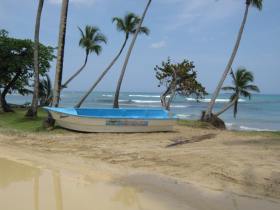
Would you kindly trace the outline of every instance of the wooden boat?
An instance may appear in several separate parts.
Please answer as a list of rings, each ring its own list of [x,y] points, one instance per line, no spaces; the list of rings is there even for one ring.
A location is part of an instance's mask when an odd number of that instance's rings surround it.
[[[162,109],[101,109],[79,108],[64,108],[44,107],[45,111],[46,109],[56,121],[57,125],[64,128],[77,131],[86,132],[104,132],[127,133],[150,132],[163,132],[172,131],[176,120],[170,113]]]

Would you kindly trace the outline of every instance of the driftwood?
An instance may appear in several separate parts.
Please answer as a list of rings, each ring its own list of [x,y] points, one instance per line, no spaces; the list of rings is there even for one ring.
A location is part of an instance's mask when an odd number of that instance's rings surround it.
[[[206,140],[211,139],[216,137],[216,134],[205,134],[207,135],[195,136],[194,136],[188,139],[181,137],[174,139],[170,140],[174,142],[174,143],[167,145],[166,148],[172,147],[185,144],[192,143],[200,142]]]

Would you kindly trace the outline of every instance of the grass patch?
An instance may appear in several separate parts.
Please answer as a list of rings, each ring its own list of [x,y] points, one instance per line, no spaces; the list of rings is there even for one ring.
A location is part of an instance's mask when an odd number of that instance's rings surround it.
[[[181,119],[177,121],[177,123],[178,125],[190,127],[195,128],[211,129],[215,129],[216,128],[209,123],[196,120],[183,120]]]
[[[6,113],[0,112],[0,129],[5,132],[47,132],[47,131],[43,126],[43,122],[46,117],[47,117],[47,113],[42,109],[38,109],[38,117],[34,119],[26,118],[25,115],[27,111],[27,109],[23,108],[16,108],[13,113]],[[64,130],[57,128],[59,129],[55,129],[56,134],[57,133],[64,132]]]
[[[275,138],[280,138],[280,131],[232,131],[235,133],[239,135],[245,136],[243,135],[250,136],[260,136],[260,135],[264,137]]]

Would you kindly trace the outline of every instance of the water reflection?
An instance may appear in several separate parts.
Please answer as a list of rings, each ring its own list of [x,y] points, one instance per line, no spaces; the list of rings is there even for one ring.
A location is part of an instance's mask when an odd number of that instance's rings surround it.
[[[118,190],[113,198],[113,201],[117,201],[122,203],[126,206],[128,207],[137,206],[139,210],[140,209],[143,209],[140,204],[139,199],[138,193],[137,193],[136,189],[135,189],[131,187],[122,187],[119,191]]]
[[[63,210],[63,201],[62,192],[61,183],[60,172],[58,171],[52,171],[53,180],[54,190],[55,200],[56,206],[56,210]]]
[[[17,182],[21,182],[28,181],[32,180],[32,178],[40,176],[40,170],[36,168],[21,164],[18,163],[13,161],[9,161],[5,159],[1,159],[0,157],[0,189],[2,188],[9,187],[10,184]]]
[[[15,185],[17,183],[21,184],[32,183],[33,179],[33,196],[34,210],[40,210],[40,201],[39,203],[40,195],[40,178],[42,174],[40,169],[12,161],[6,159],[0,158],[0,188],[4,193],[6,188],[8,190],[11,185]],[[55,202],[56,210],[63,210],[62,193],[61,183],[60,172],[56,170],[52,171],[53,186],[54,194],[53,192]],[[2,209],[2,203],[0,198],[0,209]],[[24,188],[25,193],[29,189]],[[46,181],[44,176],[43,182]],[[20,190],[17,185],[16,189]],[[13,199],[12,197],[9,199]]]

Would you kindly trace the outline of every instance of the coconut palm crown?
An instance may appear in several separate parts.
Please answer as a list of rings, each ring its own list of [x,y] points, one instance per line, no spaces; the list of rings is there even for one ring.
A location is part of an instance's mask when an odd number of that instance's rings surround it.
[[[126,35],[126,38],[128,38],[130,34],[134,34],[136,32],[138,24],[140,23],[140,17],[135,14],[131,12],[129,13],[127,13],[123,19],[119,17],[114,17],[112,20],[113,24],[115,21],[118,32],[119,31],[123,31]],[[143,33],[147,35],[149,35],[150,31],[147,27],[142,26],[139,33]]]
[[[105,36],[101,33],[100,32],[99,28],[97,27],[87,25],[84,30],[84,31],[80,28],[78,27],[79,30],[81,34],[81,38],[79,42],[79,46],[85,49],[87,55],[94,52],[95,53],[98,55],[101,53],[102,49],[101,43],[107,43],[107,40]]]
[[[262,2],[262,0],[246,0],[246,5],[250,5],[257,8],[257,9],[261,10],[263,5]]]
[[[244,68],[240,68],[234,73],[232,70],[231,73],[233,86],[226,86],[222,88],[222,90],[227,91],[231,91],[233,92],[231,96],[230,97],[231,102],[235,102],[233,104],[234,109],[233,110],[234,117],[236,118],[237,113],[238,109],[238,103],[240,96],[251,99],[251,92],[260,92],[259,88],[255,85],[251,84],[254,80],[254,78],[253,73]]]

